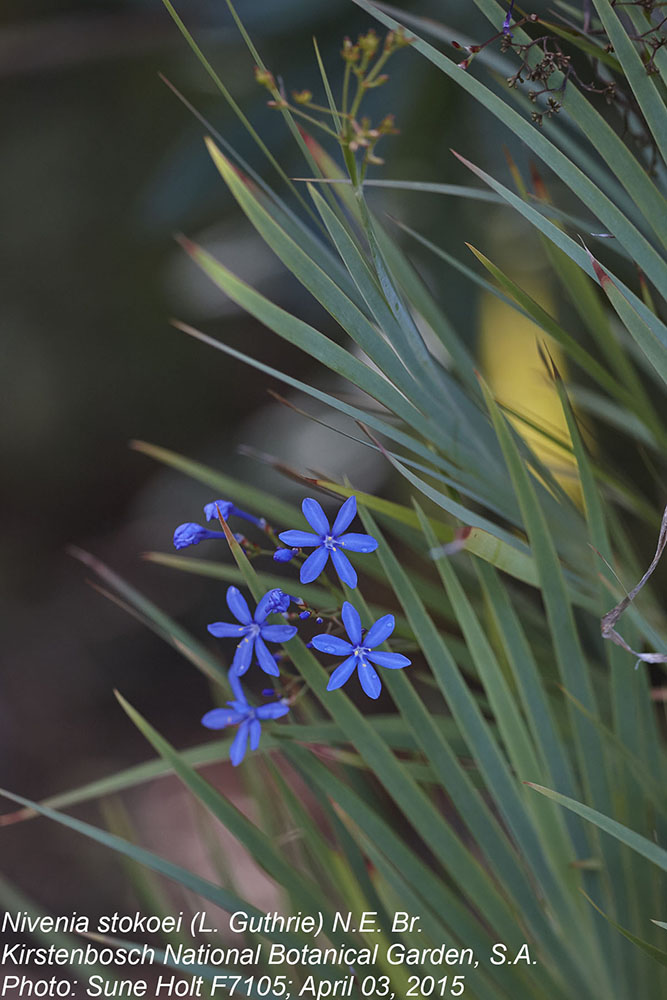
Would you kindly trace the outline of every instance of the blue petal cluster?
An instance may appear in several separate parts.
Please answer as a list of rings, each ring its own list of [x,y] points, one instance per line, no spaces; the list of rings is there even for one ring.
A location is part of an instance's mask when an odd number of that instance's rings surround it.
[[[247,671],[255,654],[260,667],[268,674],[279,677],[279,670],[273,657],[266,645],[266,641],[275,642],[286,642],[297,633],[296,627],[288,625],[266,624],[267,617],[273,613],[284,613],[290,605],[291,597],[278,589],[271,590],[261,598],[253,616],[245,599],[237,587],[229,586],[226,597],[229,609],[239,624],[217,622],[207,625],[208,632],[219,638],[235,637],[240,639],[231,665],[231,673],[241,676]]]
[[[389,614],[382,617],[375,622],[364,636],[359,613],[350,602],[345,601],[342,610],[342,619],[350,641],[326,634],[315,635],[312,640],[313,646],[321,652],[339,656],[346,656],[345,660],[333,671],[326,690],[334,690],[344,685],[356,668],[363,691],[372,699],[377,699],[381,691],[381,680],[372,664],[391,669],[399,669],[411,664],[410,660],[401,654],[374,650],[375,648],[385,642],[393,632],[395,627],[394,615]]]
[[[298,530],[291,530],[280,532],[279,539],[291,547],[314,547],[314,551],[310,554],[301,567],[300,572],[301,583],[306,584],[312,582],[322,573],[330,557],[340,580],[353,589],[357,586],[357,574],[349,560],[342,550],[364,553],[374,552],[378,545],[378,541],[368,534],[347,533],[346,530],[356,515],[356,498],[352,496],[341,505],[332,527],[329,522],[321,506],[315,499],[307,498],[303,500],[302,511],[313,532]]]
[[[286,643],[296,635],[298,628],[289,624],[270,624],[266,621],[272,613],[286,617],[291,603],[297,605],[301,621],[314,614],[301,599],[276,588],[264,594],[253,613],[237,587],[229,586],[226,596],[227,604],[236,622],[214,622],[207,626],[209,633],[219,638],[234,638],[238,641],[228,676],[234,696],[225,708],[212,709],[203,716],[202,724],[210,729],[239,727],[230,749],[230,760],[235,767],[243,760],[248,748],[256,750],[261,740],[261,722],[280,718],[289,712],[289,704],[284,698],[259,706],[252,706],[246,698],[240,679],[255,659],[264,672],[275,677],[279,676],[280,653],[270,653],[266,643]],[[279,538],[288,547],[276,549],[273,557],[276,562],[288,563],[303,548],[314,549],[301,566],[300,579],[304,585],[313,581],[322,573],[330,558],[341,581],[351,588],[357,587],[357,575],[345,552],[372,553],[379,545],[371,535],[347,531],[357,512],[356,498],[352,496],[341,505],[332,526],[318,502],[312,498],[303,499],[302,511],[312,531],[290,530],[281,532]],[[401,654],[376,650],[394,631],[394,617],[389,614],[378,619],[366,633],[362,628],[359,613],[350,602],[343,603],[342,616],[348,639],[325,634],[316,635],[307,645],[327,654],[345,657],[332,673],[326,690],[341,688],[356,669],[363,690],[370,698],[378,699],[382,685],[375,666],[398,670],[412,662]],[[231,501],[217,500],[204,505],[206,521],[237,516],[265,529],[266,521],[239,509]],[[173,535],[175,548],[184,548],[206,539],[224,537],[224,533],[189,522],[178,527]],[[317,624],[324,619],[315,613]]]
[[[282,699],[256,707],[251,706],[246,699],[238,676],[232,671],[229,677],[235,699],[227,702],[228,708],[216,708],[206,713],[201,720],[203,725],[209,729],[218,730],[231,725],[238,725],[238,730],[230,748],[230,760],[235,767],[243,760],[249,743],[250,750],[257,750],[261,736],[261,722],[280,718],[289,712],[289,705]]]

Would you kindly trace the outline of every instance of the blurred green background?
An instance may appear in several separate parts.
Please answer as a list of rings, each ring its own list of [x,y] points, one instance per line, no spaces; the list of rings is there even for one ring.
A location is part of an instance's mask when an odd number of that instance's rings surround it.
[[[92,551],[206,640],[205,624],[223,616],[224,586],[141,562],[144,549],[171,550],[171,532],[181,521],[198,520],[209,493],[127,448],[130,438],[143,438],[295,496],[300,488],[238,453],[238,444],[251,444],[297,467],[350,477],[361,488],[379,488],[387,470],[372,456],[272,403],[266,389],[282,387],[184,336],[167,322],[174,315],[303,379],[324,379],[305,358],[243,315],[191,266],[172,238],[180,231],[203,243],[241,277],[335,338],[335,325],[292,280],[235,209],[203,146],[204,130],[157,76],[164,73],[241,154],[273,182],[258,151],[208,80],[159,1],[50,3],[6,2],[0,20],[4,259],[2,400],[3,508],[2,588],[4,664],[0,702],[0,784],[37,799],[151,756],[145,744],[114,701],[116,687],[174,743],[183,746],[206,738],[198,719],[211,704],[206,684],[176,653],[88,586],[84,569],[65,553],[70,543]],[[395,112],[401,135],[384,141],[379,151],[388,162],[373,175],[469,184],[469,177],[448,151],[452,145],[487,169],[504,172],[501,129],[423,60],[409,51],[396,57],[389,84],[372,96],[380,113]],[[338,77],[340,40],[371,25],[350,0],[239,0],[238,9],[269,67],[291,88],[321,90],[311,40],[316,34],[332,78]],[[104,899],[127,891],[99,881],[98,864],[117,865],[105,854],[40,821],[1,831],[6,871],[46,906],[104,909]],[[304,166],[279,114],[270,110],[224,2],[181,1],[179,11],[234,96],[291,175],[304,176]],[[521,254],[523,231],[511,215],[493,207],[428,195],[375,192],[373,206],[397,216],[463,259],[463,240],[479,241],[503,226],[503,255]],[[414,246],[414,259],[457,325],[473,342],[480,312],[472,287]],[[470,3],[425,1],[400,5],[451,23],[457,31],[483,41],[490,33]],[[80,858],[80,887],[72,887],[74,846]],[[81,814],[97,819],[93,806]]]

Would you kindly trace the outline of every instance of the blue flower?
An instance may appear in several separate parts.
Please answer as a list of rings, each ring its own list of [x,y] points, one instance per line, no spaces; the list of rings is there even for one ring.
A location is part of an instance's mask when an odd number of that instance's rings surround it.
[[[173,543],[176,549],[181,549],[193,545],[197,545],[200,541],[213,538],[225,538],[223,531],[212,531],[203,527],[196,523],[189,522],[180,525],[176,528],[173,538]]]
[[[356,498],[352,496],[341,505],[332,528],[321,506],[315,499],[305,498],[302,504],[302,511],[310,526],[314,529],[314,533],[298,530],[290,530],[280,533],[279,537],[285,544],[295,547],[315,547],[315,551],[310,554],[301,567],[300,579],[303,584],[310,583],[321,574],[330,556],[340,580],[353,589],[357,584],[357,573],[341,549],[357,552],[368,553],[375,551],[378,545],[378,541],[368,534],[344,533],[356,514]]]
[[[279,676],[279,670],[264,641],[277,642],[286,642],[296,634],[297,628],[289,625],[265,624],[268,615],[275,612],[284,613],[290,605],[291,597],[277,588],[266,593],[259,602],[253,617],[244,597],[236,587],[230,586],[227,591],[226,599],[229,609],[240,624],[218,622],[207,625],[208,632],[217,637],[241,637],[232,662],[230,677],[234,672],[238,677],[245,673],[250,666],[254,652],[260,666],[265,672],[274,676]]]
[[[262,528],[266,528],[266,520],[263,518],[258,518],[253,515],[238,508],[231,501],[219,500],[214,500],[203,507],[207,521],[218,520],[218,507],[224,520],[228,520],[230,516],[235,516],[248,521]]]
[[[511,0],[507,13],[504,20],[502,28],[502,35],[511,39],[513,36],[510,27],[511,22],[513,13],[514,1],[515,0]]]
[[[229,676],[235,699],[227,702],[228,708],[216,708],[206,713],[201,720],[202,724],[209,729],[218,730],[231,725],[238,725],[238,730],[230,748],[230,760],[235,767],[243,761],[249,741],[251,750],[256,750],[260,742],[262,721],[280,718],[289,712],[289,705],[281,699],[255,708],[249,704],[242,689],[239,677],[231,670]]]
[[[327,634],[315,635],[312,640],[313,646],[321,652],[347,657],[332,673],[327,686],[327,690],[334,690],[344,685],[356,668],[363,691],[371,698],[377,699],[381,691],[381,681],[372,664],[391,669],[399,669],[411,664],[410,660],[401,654],[381,651],[375,651],[375,647],[385,642],[395,629],[395,619],[390,613],[377,620],[363,637],[360,615],[350,602],[344,602],[342,609],[342,619],[350,641]]]

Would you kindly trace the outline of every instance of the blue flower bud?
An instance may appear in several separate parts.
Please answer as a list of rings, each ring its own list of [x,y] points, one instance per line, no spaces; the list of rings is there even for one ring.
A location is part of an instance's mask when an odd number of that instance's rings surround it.
[[[273,554],[273,560],[280,563],[287,563],[293,558],[296,553],[296,549],[284,548],[278,548]]]
[[[264,596],[266,601],[265,608],[267,615],[274,612],[283,613],[289,609],[290,601],[290,597],[277,587]]]
[[[214,520],[218,520],[218,508],[224,520],[228,520],[232,515],[248,521],[262,528],[266,528],[266,520],[263,518],[258,518],[253,515],[238,508],[230,501],[220,499],[207,503],[203,508],[207,521]]]
[[[311,612],[307,610],[303,611],[299,613],[299,618],[302,619],[306,619],[310,617]]]
[[[221,500],[215,500],[205,505],[203,509],[207,521],[218,520],[218,508],[224,520],[227,520],[235,508],[231,501]]]
[[[181,549],[192,545],[196,545],[203,540],[213,538],[224,537],[223,532],[213,532],[193,522],[188,522],[177,527],[174,533],[173,539],[173,543],[176,549]]]

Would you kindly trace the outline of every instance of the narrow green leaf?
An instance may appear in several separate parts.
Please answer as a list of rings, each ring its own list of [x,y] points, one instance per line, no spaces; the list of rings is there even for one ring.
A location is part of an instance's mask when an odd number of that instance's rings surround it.
[[[96,557],[75,547],[71,547],[69,551],[76,558],[91,569],[144,616],[149,625],[164,639],[213,681],[227,688],[226,672],[215,657],[197,640],[149,600]]]
[[[530,840],[521,806],[516,807],[517,792],[482,715],[449,650],[400,565],[387,546],[383,546],[381,541],[381,555],[387,576],[415,634],[419,636],[422,650],[431,670],[469,748],[485,778],[486,787],[533,865],[537,861],[530,843],[523,843],[524,834]],[[565,958],[559,938],[552,938],[553,925],[545,925],[544,917],[530,889],[526,891],[516,867],[506,855],[504,861],[497,858],[504,853],[502,839],[492,835],[491,827],[480,830],[476,814],[476,803],[457,798],[457,808],[465,813],[466,819],[490,858],[494,858],[494,869],[510,878],[512,896],[537,934],[546,935],[550,942],[548,950],[552,956],[558,952],[569,966],[571,959]],[[587,972],[581,968],[576,969],[576,959],[569,972],[575,979],[586,978]],[[368,514],[362,514],[365,526],[380,536]],[[543,861],[538,860],[537,878],[545,876]],[[548,893],[549,904],[554,905],[554,898]],[[551,882],[551,876],[546,872],[546,883]],[[397,683],[388,679],[386,684]]]
[[[0,874],[0,903],[6,912],[27,912],[34,921],[50,915],[26,896],[12,883],[4,876]],[[79,938],[59,932],[44,932],[38,929],[32,932],[33,937],[48,947],[52,945],[58,948],[65,948],[70,956],[74,948],[82,946]],[[89,964],[80,964],[75,961],[70,961],[67,966],[86,980],[93,975],[100,975],[104,981],[115,984],[118,980],[109,967]],[[3,989],[8,988],[6,977],[3,982]],[[3,963],[6,969],[10,962]]]
[[[560,98],[564,112],[571,117],[609,171],[613,172],[660,239],[665,242],[665,219],[667,212],[667,202],[664,196],[651,181],[639,160],[625,144],[610,124],[578,87],[564,85]],[[499,24],[504,16],[504,8],[495,0],[473,0],[493,25]],[[548,156],[542,157],[558,176],[562,176],[561,165],[568,162],[568,155],[562,156],[550,163]],[[522,28],[515,30],[515,41],[528,44],[532,39]],[[550,81],[557,88],[565,83],[565,77],[559,73],[554,73]],[[528,52],[529,65],[535,65],[540,59],[540,52]],[[589,206],[611,232],[615,231],[597,210]],[[574,192],[579,193],[568,176],[563,178]],[[632,251],[626,239],[621,238],[631,255]],[[634,213],[628,212],[624,219],[632,219]],[[563,129],[554,129],[554,133],[562,134]]]
[[[289,270],[294,274],[395,385],[414,399],[417,387],[413,376],[390,345],[371,324],[367,318],[344,294],[327,273],[317,266],[307,253],[284,232],[262,208],[245,185],[240,181],[229,162],[211,140],[207,140],[208,150],[221,176],[254,227]],[[351,239],[332,211],[325,206],[331,214],[324,219],[340,239],[347,237],[345,248],[350,253]],[[224,287],[216,276],[217,270],[209,260],[201,260],[201,252],[195,258],[219,287]]]
[[[315,216],[307,203],[247,118],[202,51],[178,14],[170,0],[161,0],[181,34],[216,87],[258,147],[281,178],[285,182],[308,212]]]
[[[258,517],[264,516],[280,524],[288,524],[298,513],[298,507],[283,500],[274,493],[270,493],[246,482],[229,476],[224,473],[168,449],[139,440],[130,441],[131,448],[181,472],[188,477],[202,483],[221,494],[223,498],[232,497],[237,506],[242,506],[255,512]]]
[[[604,193],[538,129],[469,73],[461,71],[455,63],[412,32],[414,39],[412,46],[478,101],[516,135],[561,178],[581,200],[623,244],[653,282],[659,287],[666,287],[667,266],[652,246]],[[667,230],[667,204],[642,172],[639,182],[642,194],[649,186],[656,194],[648,199],[655,215],[648,214],[647,218],[664,235]],[[400,27],[399,22],[388,16],[367,0],[353,0],[356,4],[388,27],[394,29]],[[601,130],[596,120],[587,132],[591,137]],[[606,130],[601,138],[606,147],[610,142]],[[498,24],[502,24],[501,6],[494,4],[498,11]],[[575,102],[569,92],[565,100]],[[579,94],[573,86],[572,93]]]
[[[603,814],[597,810],[553,790],[528,782],[528,786],[587,820],[606,833],[644,857],[663,870],[667,872],[667,851],[634,831]]]
[[[617,930],[625,937],[634,944],[640,948],[652,958],[661,964],[667,966],[667,953],[638,937],[630,932],[608,916],[591,898],[586,895],[588,902]]]
[[[626,78],[636,98],[642,113],[655,141],[663,161],[667,162],[667,115],[664,102],[630,38],[625,30],[609,0],[593,0],[596,9]]]
[[[340,726],[386,790],[440,861],[470,899],[484,898],[486,917],[492,925],[503,928],[505,933],[512,924],[505,901],[488,881],[488,875],[459,839],[432,802],[414,782],[362,714],[351,702],[343,690],[326,692],[328,675],[298,637],[294,637],[287,648],[292,660],[315,696],[334,720]]]
[[[299,874],[265,834],[243,815],[241,811],[204,779],[194,768],[190,767],[176,751],[118,692],[116,696],[127,715],[143,735],[184,784],[216,819],[220,821],[244,846],[252,855],[255,861],[273,878],[299,900],[305,912],[316,912],[323,908],[322,896],[316,884]]]
[[[286,752],[287,757],[301,773],[326,794],[338,809],[342,810],[364,834],[365,842],[372,842],[384,855],[396,871],[428,906],[435,920],[443,923],[442,932],[447,939],[449,924],[456,935],[483,953],[490,943],[487,929],[475,918],[474,912],[464,905],[459,893],[452,891],[423,859],[422,853],[411,848],[406,840],[370,806],[368,801],[354,791],[347,782],[340,779],[312,755],[304,752],[302,748],[290,747]],[[513,975],[516,967],[509,970]]]
[[[228,912],[241,911],[253,916],[262,917],[263,912],[227,890],[147,850],[106,831],[6,790],[0,788],[0,795],[28,809],[36,812],[56,822],[161,874]],[[282,941],[291,946],[301,946],[303,941],[297,936],[290,934],[266,933],[270,940]]]
[[[539,214],[529,205],[479,168],[457,154],[456,155],[463,163],[492,188],[504,194],[507,200],[511,204],[557,246],[561,249],[590,276],[595,276],[595,271],[590,255],[583,246],[578,245],[558,228]],[[662,344],[667,344],[667,329],[660,319],[654,315],[641,299],[616,278],[615,283],[656,339]],[[648,369],[653,375],[653,368],[648,365]],[[661,287],[667,286],[664,281]]]
[[[388,380],[308,324],[275,305],[239,279],[203,249],[188,241],[183,245],[195,262],[221,290],[235,302],[289,343],[293,344],[370,395],[428,438],[432,438],[432,425]],[[176,327],[192,334],[192,328],[177,322]],[[208,337],[206,343],[219,344]]]
[[[280,106],[280,111],[296,143],[300,149],[307,163],[315,170],[319,169],[316,160],[313,156],[300,127],[297,123],[290,108]],[[226,0],[227,6],[252,57],[254,65],[267,72],[267,67],[244,25],[231,0]],[[270,88],[274,99],[278,101],[281,97],[279,88],[275,84]]]
[[[482,382],[482,389],[514,484],[537,569],[559,669],[565,686],[592,712],[596,714],[595,703],[588,666],[581,647],[562,571],[545,517],[539,505],[534,488],[512,438],[506,422],[486,385]],[[600,802],[610,802],[610,795],[598,733],[590,723],[582,724],[582,719],[576,716],[573,721],[577,739],[581,767],[587,778],[589,788]]]
[[[214,339],[186,324],[177,324],[177,328],[203,343],[243,362],[253,368],[267,374],[342,413],[356,421],[363,423],[433,464],[450,472],[450,465],[436,453],[420,441],[412,437],[393,424],[379,418],[375,414],[351,405],[334,396],[263,363]]]
[[[473,254],[494,277],[509,296],[516,301],[533,322],[539,326],[561,346],[571,360],[575,363],[612,396],[632,411],[636,409],[636,397],[616,381],[614,377],[569,334],[561,326],[544,308],[514,282],[498,267],[482,253],[470,244],[466,244]]]
[[[641,349],[663,381],[667,383],[667,336],[662,336],[662,331],[655,329],[645,321],[617,284],[601,266],[597,260],[591,256],[591,262],[603,290],[617,314],[634,340]]]

